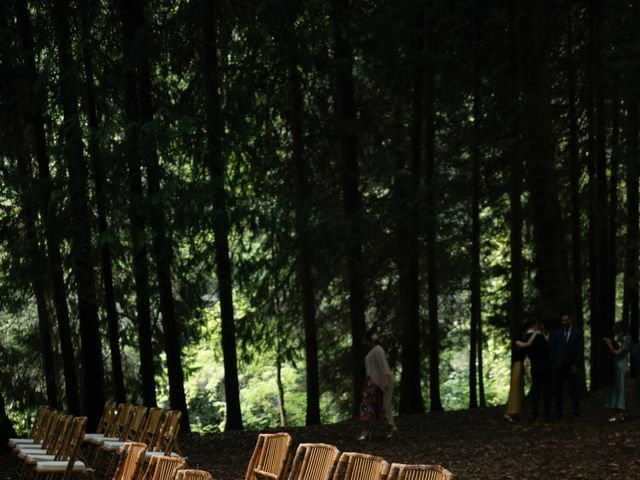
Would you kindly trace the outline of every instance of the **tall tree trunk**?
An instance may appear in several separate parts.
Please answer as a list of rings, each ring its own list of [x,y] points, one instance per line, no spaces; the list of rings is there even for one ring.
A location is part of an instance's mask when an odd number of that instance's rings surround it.
[[[539,0],[522,5],[521,26],[524,41],[528,46],[523,56],[523,132],[522,151],[526,154],[525,161],[532,215],[534,263],[536,268],[535,284],[539,293],[536,316],[543,320],[557,321],[561,313],[570,303],[571,297],[570,285],[563,240],[563,223],[560,210],[559,191],[555,169],[554,144],[551,120],[548,74],[547,51],[544,47],[544,40],[548,34],[547,28],[550,12],[546,11],[548,7],[543,1]]]
[[[87,427],[90,431],[96,427],[101,415],[104,401],[104,389],[103,368],[95,286],[95,279],[87,188],[87,172],[83,154],[82,139],[77,104],[78,98],[76,82],[76,66],[73,58],[69,23],[70,11],[68,0],[55,0],[52,12],[56,35],[60,73],[61,100],[64,117],[63,142],[68,174],[71,221],[72,254],[78,301],[83,379],[83,388],[84,410],[88,416]]]
[[[154,359],[151,332],[150,293],[147,248],[145,234],[145,202],[142,183],[140,140],[141,122],[137,96],[135,59],[137,55],[136,34],[139,21],[135,16],[136,12],[133,8],[133,3],[127,0],[121,0],[120,9],[123,28],[123,64],[124,111],[126,124],[124,142],[124,149],[127,162],[129,191],[128,206],[136,301],[137,326],[143,401],[145,406],[152,407],[157,406]]]
[[[588,91],[587,111],[589,138],[589,162],[588,166],[590,211],[589,222],[590,248],[590,299],[591,321],[591,388],[595,390],[601,387],[604,382],[602,369],[604,352],[602,337],[611,335],[613,319],[607,319],[608,281],[607,265],[608,243],[606,156],[606,134],[604,114],[604,88],[603,77],[602,42],[603,9],[602,0],[591,0],[589,10],[589,32]]]
[[[435,12],[435,1],[429,0],[428,7],[426,30],[426,52],[430,59],[427,64],[425,83],[424,121],[425,125],[425,190],[426,224],[427,288],[428,320],[429,374],[430,400],[431,408],[437,410],[442,408],[440,392],[440,341],[438,295],[437,233],[438,229],[437,194],[436,190],[438,183],[436,172],[435,143],[435,86],[436,64],[434,59],[436,55]]]
[[[475,29],[476,39],[474,43],[474,74],[473,97],[473,146],[472,201],[472,220],[471,245],[472,257],[471,280],[471,307],[472,315],[476,314],[476,322],[478,326],[478,394],[480,398],[480,407],[486,407],[486,401],[484,393],[484,372],[482,355],[484,347],[484,339],[482,335],[482,291],[480,287],[481,278],[480,259],[480,201],[482,177],[480,171],[480,140],[481,136],[480,129],[480,60],[481,22],[480,15],[483,10],[482,0],[478,0],[476,5],[475,20]],[[473,296],[477,302],[474,306]]]
[[[397,258],[399,278],[398,285],[398,324],[402,329],[402,371],[400,389],[400,412],[411,414],[424,412],[421,384],[421,376],[419,294],[419,252],[418,237],[419,187],[423,145],[424,109],[424,70],[423,66],[425,41],[425,2],[418,2],[415,18],[414,73],[413,83],[412,106],[411,153],[410,172],[407,176],[404,160],[399,166],[395,181],[398,192],[399,208],[397,235]],[[431,409],[441,410],[441,405],[432,405]]]
[[[38,167],[38,178],[41,185],[40,192],[40,210],[44,225],[54,305],[62,354],[66,404],[69,412],[75,415],[80,415],[80,407],[74,350],[71,335],[71,331],[60,247],[61,240],[57,231],[57,221],[53,199],[53,181],[51,177],[45,134],[44,113],[46,109],[46,93],[38,79],[38,73],[36,68],[34,44],[30,18],[26,2],[17,2],[17,14],[26,68],[28,73],[29,95],[32,100],[33,110],[29,112],[28,120],[31,125],[35,149],[35,155]]]
[[[575,69],[573,57],[573,19],[571,13],[571,6],[569,6],[569,12],[567,36],[567,81],[569,136],[569,156],[571,212],[571,260],[572,282],[573,311],[577,325],[581,327],[584,325],[582,288],[583,280],[581,251],[582,244],[581,223],[580,214],[581,210],[580,199],[580,185],[581,167],[579,157],[578,123],[576,107],[576,86]]]
[[[362,337],[365,331],[365,305],[363,271],[363,258],[361,238],[361,227],[362,205],[359,187],[359,176],[356,115],[353,72],[353,56],[347,36],[347,30],[350,6],[348,0],[331,0],[332,9],[331,14],[334,39],[335,124],[338,141],[342,178],[343,207],[347,226],[347,274],[349,286],[353,375],[353,415],[357,416],[364,381]]]
[[[106,313],[111,360],[112,375],[115,400],[119,403],[126,403],[126,397],[119,339],[119,323],[113,284],[113,271],[111,248],[106,238],[109,231],[106,202],[107,188],[107,179],[104,172],[103,161],[98,143],[97,134],[100,128],[97,106],[97,99],[94,82],[90,20],[91,16],[89,0],[81,0],[79,5],[83,40],[82,45],[82,55],[85,74],[85,106],[89,129],[88,149],[94,176],[95,196],[100,244],[100,260],[104,302]]]
[[[216,4],[211,0],[201,0],[203,5],[202,18],[202,66],[205,82],[204,86],[207,142],[208,147],[207,162],[213,188],[213,203],[214,207],[213,226],[215,245],[216,271],[218,280],[221,315],[222,345],[224,362],[227,415],[225,429],[230,430],[242,429],[242,418],[240,405],[232,289],[232,274],[228,240],[229,224],[227,209],[227,194],[225,188],[225,163],[222,150],[222,140],[223,124],[219,90],[220,86],[220,75],[218,66],[217,41],[217,32],[218,24],[216,12]]]
[[[504,100],[500,106],[507,121],[506,125],[508,142],[503,154],[508,162],[510,170],[509,199],[510,251],[510,337],[512,342],[518,339],[524,318],[523,269],[523,244],[522,240],[523,220],[522,206],[523,176],[522,153],[519,148],[521,133],[520,129],[522,112],[521,111],[520,96],[522,80],[520,33],[517,27],[518,9],[518,1],[511,0],[508,5],[508,18],[509,23],[507,39],[509,46],[510,57],[507,74],[503,80],[503,86],[506,90]]]
[[[639,136],[640,128],[638,99],[635,95],[626,102],[628,114],[626,133],[626,149],[625,153],[626,169],[627,227],[624,280],[626,305],[628,309],[629,325],[629,331],[634,343],[638,342],[639,332],[639,260],[639,205],[640,147]]]
[[[290,101],[289,124],[292,136],[292,154],[294,181],[295,225],[296,233],[299,280],[302,300],[304,330],[305,334],[305,353],[307,390],[306,425],[320,424],[320,396],[318,366],[318,352],[315,301],[312,271],[312,254],[310,242],[309,225],[308,183],[307,178],[309,168],[304,149],[303,128],[303,106],[302,81],[298,67],[298,49],[295,34],[295,19],[293,15],[295,9],[291,1],[288,5],[289,16],[285,30],[288,34],[286,40],[289,92]]]
[[[475,391],[476,381],[476,361],[477,363],[477,377],[480,394],[480,406],[485,407],[483,376],[481,363],[482,353],[481,316],[481,287],[480,252],[480,147],[480,105],[479,96],[480,88],[479,65],[479,49],[480,35],[478,18],[480,6],[478,1],[474,15],[474,83],[472,115],[474,119],[473,128],[472,163],[471,192],[472,190],[471,217],[472,228],[471,235],[471,273],[470,280],[471,318],[470,341],[472,345],[477,339],[477,358],[476,354],[476,348],[470,347],[469,389],[470,393],[470,407],[476,407]]]
[[[616,293],[617,263],[617,227],[618,205],[618,192],[619,170],[620,156],[619,133],[619,118],[620,102],[618,98],[614,98],[611,107],[612,122],[611,145],[611,166],[610,183],[609,220],[609,230],[608,234],[609,254],[606,260],[608,275],[607,309],[606,313],[607,317],[615,321],[616,315]]]
[[[153,234],[153,248],[158,286],[169,387],[169,401],[172,409],[181,411],[181,431],[190,432],[189,420],[184,387],[184,376],[182,364],[180,336],[175,311],[175,304],[172,291],[172,280],[171,273],[172,251],[171,244],[169,239],[164,205],[161,193],[161,179],[162,173],[157,152],[157,144],[153,127],[154,109],[151,94],[152,88],[150,64],[148,56],[147,29],[144,11],[144,0],[130,0],[135,11],[136,27],[139,44],[137,68],[137,80],[140,117],[143,123],[141,135],[142,160],[147,172],[148,198],[153,206],[150,210],[150,224]]]

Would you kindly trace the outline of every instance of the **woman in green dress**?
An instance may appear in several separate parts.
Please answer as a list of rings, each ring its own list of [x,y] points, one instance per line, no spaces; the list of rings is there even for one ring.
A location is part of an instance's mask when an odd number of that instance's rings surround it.
[[[623,335],[623,325],[621,321],[614,325],[614,340],[607,338],[603,339],[609,351],[612,355],[612,365],[610,377],[608,380],[606,390],[606,407],[614,409],[614,415],[609,418],[609,422],[624,421],[625,399],[625,378],[629,368],[629,354],[631,343],[631,338],[627,335]]]

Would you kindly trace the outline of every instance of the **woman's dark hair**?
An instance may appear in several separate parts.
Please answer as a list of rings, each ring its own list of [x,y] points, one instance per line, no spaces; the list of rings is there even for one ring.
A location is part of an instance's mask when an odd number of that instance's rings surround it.
[[[362,338],[377,344],[379,342],[379,338],[375,331],[371,330],[365,330],[362,335]]]
[[[619,334],[621,335],[626,333],[626,331],[625,324],[621,321],[614,323],[613,330],[614,334]]]

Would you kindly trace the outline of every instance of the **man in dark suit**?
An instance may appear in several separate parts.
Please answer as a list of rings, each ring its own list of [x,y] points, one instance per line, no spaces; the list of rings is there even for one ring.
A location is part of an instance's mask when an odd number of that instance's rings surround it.
[[[563,391],[565,383],[569,383],[569,391],[574,417],[581,417],[580,402],[578,388],[578,373],[584,362],[584,341],[582,329],[573,325],[571,316],[565,313],[561,317],[561,327],[553,332],[551,340],[551,349],[553,365],[556,409],[556,417],[561,417],[563,413]]]
[[[540,330],[538,321],[530,322],[530,326],[525,334],[526,343],[529,343],[526,352],[530,360],[531,366],[531,374],[532,382],[530,391],[532,406],[532,420],[538,419],[540,398],[542,395],[543,403],[543,412],[545,421],[550,421],[551,417],[551,375],[552,371],[549,345],[547,339]]]

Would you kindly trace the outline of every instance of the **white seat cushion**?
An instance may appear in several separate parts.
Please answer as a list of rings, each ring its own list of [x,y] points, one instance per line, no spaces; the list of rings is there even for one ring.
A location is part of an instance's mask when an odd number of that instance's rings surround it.
[[[42,473],[64,473],[70,463],[66,461],[44,461],[36,463],[35,471]],[[87,472],[87,468],[84,463],[80,461],[76,461],[73,466],[73,472]]]
[[[42,444],[37,444],[33,443],[35,444],[21,444],[17,445],[14,449],[15,452],[19,452],[38,449],[43,449],[43,448]]]
[[[10,447],[14,447],[18,445],[19,444],[32,444],[36,441],[34,439],[26,438],[10,438],[8,444]]]
[[[35,464],[40,461],[51,461],[55,460],[56,455],[48,454],[44,454],[40,455],[39,454],[35,455],[27,455],[24,461],[28,464]]]
[[[32,450],[24,450],[19,452],[18,454],[18,458],[22,459],[26,459],[29,455],[33,456],[34,455],[47,455],[48,451],[44,449],[34,449]]]

